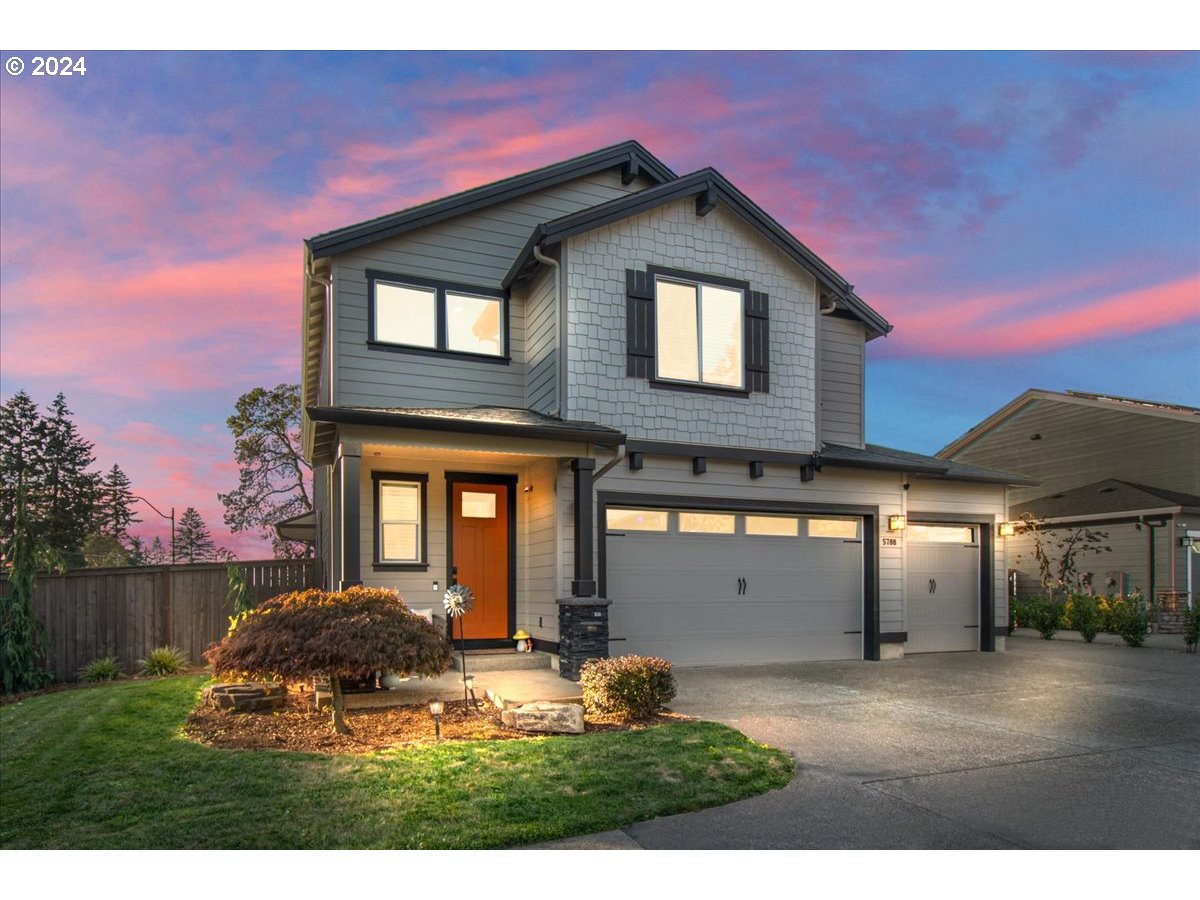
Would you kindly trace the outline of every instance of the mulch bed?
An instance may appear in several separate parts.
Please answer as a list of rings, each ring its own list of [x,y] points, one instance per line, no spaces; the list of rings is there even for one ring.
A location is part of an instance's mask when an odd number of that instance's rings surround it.
[[[245,713],[228,712],[201,705],[188,717],[184,730],[190,738],[208,746],[229,749],[270,749],[340,754],[365,753],[388,748],[431,744],[435,742],[434,724],[426,704],[375,709],[347,710],[345,720],[354,733],[342,736],[333,731],[329,710],[315,710],[312,692],[293,685],[289,690],[283,710]],[[482,701],[474,711],[464,707],[462,701],[447,701],[441,723],[441,741],[523,739],[547,736],[508,729],[501,724],[500,711],[491,704]],[[670,722],[688,721],[689,717],[666,712],[647,720],[628,722],[608,719],[586,720],[586,732],[636,730]]]

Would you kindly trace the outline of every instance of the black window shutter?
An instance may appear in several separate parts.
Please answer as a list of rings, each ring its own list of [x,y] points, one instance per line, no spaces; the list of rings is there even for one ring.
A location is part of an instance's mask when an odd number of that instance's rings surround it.
[[[626,269],[627,291],[627,376],[643,378],[653,378],[655,370],[654,358],[655,350],[654,282],[647,272]]]
[[[766,293],[755,291],[749,291],[747,296],[745,318],[745,369],[747,390],[754,392],[769,392],[769,299]]]

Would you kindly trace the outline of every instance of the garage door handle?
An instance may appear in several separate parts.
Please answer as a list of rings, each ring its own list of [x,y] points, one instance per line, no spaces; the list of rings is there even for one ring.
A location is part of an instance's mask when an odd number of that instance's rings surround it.
[[[856,631],[844,631],[843,634],[860,634],[864,633],[860,630]]]
[[[979,628],[979,625],[965,625],[962,627],[969,629],[975,629]]]
[[[936,579],[929,579],[929,593],[932,594],[936,593],[936,588],[937,586]]]

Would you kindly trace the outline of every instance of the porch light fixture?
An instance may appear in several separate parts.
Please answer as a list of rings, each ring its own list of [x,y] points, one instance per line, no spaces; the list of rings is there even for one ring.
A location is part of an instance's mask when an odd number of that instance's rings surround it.
[[[889,531],[903,531],[906,527],[906,516],[901,514],[902,515],[890,515],[888,519],[888,525]]]
[[[431,715],[435,723],[435,740],[440,742],[440,721],[444,711],[444,703],[438,699],[430,702],[429,707]]]
[[[999,527],[999,535],[1002,537],[1007,537],[1014,536],[1016,532],[1016,527],[1017,523],[1009,521],[1001,523]]]

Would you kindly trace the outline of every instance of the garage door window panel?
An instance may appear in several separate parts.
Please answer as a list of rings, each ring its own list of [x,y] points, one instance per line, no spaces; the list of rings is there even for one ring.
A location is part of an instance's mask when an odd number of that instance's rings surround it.
[[[736,516],[731,514],[688,512],[680,512],[679,517],[679,533],[699,534],[734,535],[736,528]]]
[[[606,526],[609,531],[632,531],[665,533],[668,529],[668,513],[664,510],[648,510],[638,509],[608,508],[606,514]]]
[[[914,524],[909,523],[906,530],[906,536],[910,542],[930,543],[975,544],[975,529],[969,526]]]
[[[859,521],[854,519],[809,518],[807,522],[806,534],[809,538],[822,538],[852,540],[859,538]]]
[[[798,517],[772,516],[758,516],[746,515],[745,520],[745,533],[749,536],[776,537],[787,537],[794,538],[799,536],[799,521]]]

